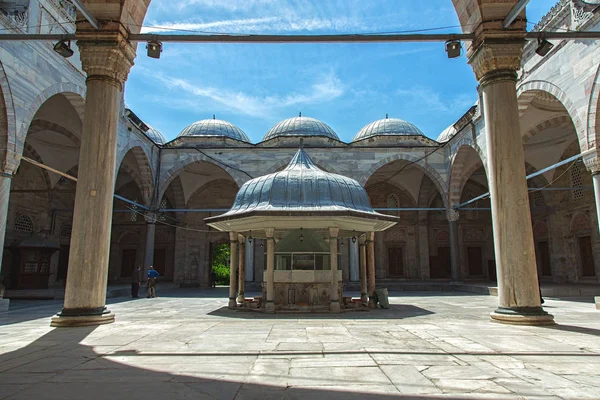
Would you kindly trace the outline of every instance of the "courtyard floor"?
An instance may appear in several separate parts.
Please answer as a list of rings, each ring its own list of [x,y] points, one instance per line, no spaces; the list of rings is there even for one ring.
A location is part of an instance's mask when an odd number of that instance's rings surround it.
[[[62,301],[11,301],[11,311],[0,314],[0,399],[198,399],[412,399],[600,399],[600,313],[592,303],[577,299],[547,299],[545,306],[559,324],[553,327],[527,327],[503,325],[489,321],[489,313],[497,304],[497,297],[454,293],[410,292],[391,293],[391,309],[333,315],[319,314],[283,314],[271,315],[227,310],[227,288],[207,290],[178,289],[160,292],[158,298],[133,300],[125,298],[110,299],[109,307],[116,315],[116,323],[97,327],[71,328],[53,328],[49,326],[51,316],[61,309]]]

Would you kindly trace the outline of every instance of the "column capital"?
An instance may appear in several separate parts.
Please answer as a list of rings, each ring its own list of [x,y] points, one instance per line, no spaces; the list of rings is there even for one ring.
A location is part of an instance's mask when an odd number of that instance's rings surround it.
[[[265,230],[265,234],[268,239],[272,239],[274,238],[274,234],[275,232],[274,228],[266,228]]]
[[[236,232],[229,232],[230,243],[232,244],[236,244],[238,241],[238,233]]]
[[[156,224],[158,218],[158,214],[154,212],[147,212],[144,217],[147,224]]]
[[[130,70],[133,65],[136,54],[135,48],[127,39],[125,33],[118,30],[114,31],[105,31],[83,32],[78,40],[77,45],[80,51],[80,56],[82,64],[82,69],[86,72],[88,81],[93,80],[101,80],[117,86],[121,91],[126,80]]]
[[[596,148],[592,148],[582,153],[583,162],[588,170],[593,175],[600,174],[600,150]]]
[[[241,234],[240,235],[239,233],[237,238],[239,243],[241,244],[245,244],[245,236]]]
[[[457,211],[453,209],[448,209],[446,212],[446,214],[448,221],[453,222],[455,222],[459,220],[460,213]]]
[[[13,178],[14,175],[11,173],[4,172],[0,171],[0,177],[4,178],[8,178],[9,179]]]
[[[358,242],[359,246],[366,246],[366,243],[367,239],[366,235],[362,235],[358,237]]]
[[[339,232],[339,228],[329,228],[329,232],[330,238],[338,238]]]
[[[483,85],[503,80],[517,81],[517,72],[521,66],[521,62],[525,40],[521,39],[505,39],[501,41],[494,41],[490,40],[482,42],[478,48],[474,50],[469,59],[469,63],[472,67],[478,81]]]

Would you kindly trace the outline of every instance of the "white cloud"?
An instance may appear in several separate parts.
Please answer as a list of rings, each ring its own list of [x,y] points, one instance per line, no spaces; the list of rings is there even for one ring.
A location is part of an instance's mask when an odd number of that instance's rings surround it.
[[[278,95],[268,96],[257,96],[245,92],[207,86],[196,85],[184,79],[168,77],[159,75],[158,79],[163,82],[166,87],[183,91],[189,96],[183,101],[191,108],[197,108],[203,100],[210,100],[238,113],[255,117],[270,118],[273,113],[293,106],[297,106],[324,103],[340,97],[345,93],[346,87],[333,71],[319,77],[315,82],[311,84],[305,92],[299,93],[293,93],[283,96]],[[167,104],[172,103],[168,99]],[[177,106],[181,107],[181,103]]]

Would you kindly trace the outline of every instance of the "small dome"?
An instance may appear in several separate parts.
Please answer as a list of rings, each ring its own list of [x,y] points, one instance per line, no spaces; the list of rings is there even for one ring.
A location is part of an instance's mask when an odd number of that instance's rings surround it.
[[[452,138],[457,132],[456,127],[455,129],[454,125],[451,125],[445,129],[439,136],[436,141],[441,143],[446,142]]]
[[[271,212],[284,211],[288,212],[293,211],[350,211],[374,213],[365,189],[355,180],[344,176],[326,172],[317,167],[302,148],[295,155],[284,170],[250,180],[241,187],[230,210],[225,215],[239,214],[254,211],[267,211]]]
[[[158,144],[163,145],[166,141],[165,137],[162,134],[162,133],[155,129],[151,127],[149,127],[145,134],[150,139],[155,143]]]
[[[250,140],[246,134],[238,127],[226,121],[220,120],[214,118],[212,119],[207,119],[195,122],[182,130],[178,137],[204,137],[217,136],[226,137],[250,143]]]
[[[339,140],[338,135],[326,124],[316,119],[300,116],[293,118],[287,119],[278,123],[264,136],[263,141],[264,141],[281,136],[322,136],[334,139]]]
[[[356,135],[352,141],[357,141],[376,136],[425,136],[423,132],[414,125],[404,120],[393,118],[388,118],[386,115],[386,118],[371,123],[362,128]]]

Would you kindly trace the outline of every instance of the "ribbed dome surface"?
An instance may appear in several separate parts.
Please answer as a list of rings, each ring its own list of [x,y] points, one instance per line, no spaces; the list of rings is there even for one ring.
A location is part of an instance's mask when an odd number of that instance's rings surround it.
[[[338,211],[344,210],[365,212],[376,214],[371,206],[365,189],[355,180],[339,175],[325,172],[317,167],[303,149],[300,149],[284,170],[247,181],[241,188],[230,211],[222,216],[228,216],[255,211]]]
[[[372,137],[389,135],[402,136],[424,136],[424,133],[414,125],[406,121],[399,119],[386,117],[386,118],[371,123],[362,128],[356,135],[352,141],[357,141]]]
[[[215,119],[213,118],[199,121],[192,124],[187,127],[180,133],[178,137],[190,137],[213,136],[221,136],[243,141],[250,143],[250,140],[246,134],[238,127],[226,121]]]
[[[148,138],[150,138],[154,143],[163,145],[166,141],[165,137],[162,134],[162,133],[155,129],[151,127],[148,127],[150,128],[145,133]]]
[[[281,136],[323,136],[338,140],[340,139],[337,134],[333,130],[333,129],[326,124],[316,119],[312,118],[299,116],[294,118],[287,119],[278,123],[264,136],[263,141],[264,141]]]

